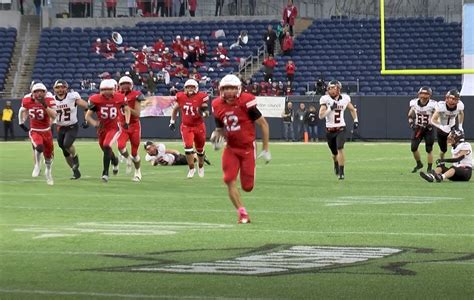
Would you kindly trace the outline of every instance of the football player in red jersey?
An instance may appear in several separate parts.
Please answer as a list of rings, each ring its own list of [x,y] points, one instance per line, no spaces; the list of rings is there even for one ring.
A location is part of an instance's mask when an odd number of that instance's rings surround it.
[[[33,145],[34,151],[35,165],[32,174],[33,178],[39,176],[41,167],[40,168],[41,154],[45,155],[44,156],[46,168],[45,174],[46,180],[48,185],[54,185],[51,168],[54,153],[53,136],[52,138],[51,126],[52,120],[56,118],[56,111],[54,105],[54,98],[46,96],[47,90],[44,84],[40,83],[35,83],[31,89],[31,94],[27,94],[22,100],[21,112],[19,120],[21,128],[29,133],[30,139]],[[28,129],[24,123],[28,115],[31,129]]]
[[[269,127],[266,120],[256,106],[257,102],[254,95],[246,93],[241,93],[241,83],[239,78],[234,75],[226,75],[220,80],[219,89],[220,96],[212,102],[213,115],[215,116],[216,128],[210,141],[214,143],[225,135],[227,143],[222,156],[222,167],[224,175],[224,181],[227,185],[229,197],[238,212],[239,217],[238,222],[240,224],[251,223],[248,214],[241,200],[240,194],[236,184],[237,176],[240,171],[240,180],[242,189],[248,193],[254,188],[255,170],[256,146],[255,142],[256,136],[255,127],[255,123],[261,128],[262,134],[262,152],[257,156],[263,158],[268,163],[271,159],[271,155],[269,151]]]
[[[130,110],[123,94],[115,92],[116,86],[113,80],[107,79],[101,82],[99,87],[100,93],[93,95],[89,98],[89,109],[86,114],[85,118],[87,123],[97,128],[97,132],[99,140],[99,144],[103,152],[103,167],[102,180],[107,183],[109,179],[109,170],[110,162],[112,162],[114,175],[118,174],[118,159],[114,154],[112,150],[112,146],[118,139],[122,131],[121,119],[123,119],[121,110],[124,109],[125,115],[124,129],[127,129],[130,121]],[[95,111],[98,120],[95,120],[92,116]]]
[[[146,99],[140,91],[133,90],[133,80],[127,76],[122,76],[119,81],[119,92],[124,95],[130,109],[130,123],[127,129],[123,129],[118,141],[118,148],[122,156],[127,159],[127,168],[126,172],[127,174],[131,172],[131,163],[133,162],[135,169],[133,181],[140,182],[142,177],[140,167],[140,157],[138,153],[138,149],[140,145],[141,134],[140,113],[141,106],[140,102]],[[131,148],[131,157],[129,154],[126,147],[127,140],[130,140]]]
[[[182,120],[180,129],[189,168],[187,178],[193,178],[195,173],[194,158],[194,146],[198,156],[198,164],[199,168],[198,173],[199,177],[204,177],[204,159],[205,153],[204,149],[206,138],[206,129],[203,118],[208,117],[209,115],[208,103],[209,97],[206,93],[198,91],[199,84],[193,79],[188,79],[184,85],[184,92],[178,92],[176,96],[177,102],[172,112],[169,126],[171,130],[175,130],[175,122],[178,110],[180,110]]]

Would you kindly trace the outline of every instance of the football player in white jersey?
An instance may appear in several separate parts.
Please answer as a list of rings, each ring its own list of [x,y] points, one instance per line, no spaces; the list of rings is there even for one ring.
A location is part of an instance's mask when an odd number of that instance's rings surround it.
[[[421,87],[418,92],[418,98],[412,99],[409,103],[408,122],[413,131],[411,139],[411,150],[416,163],[416,165],[412,171],[414,173],[423,168],[423,166],[418,148],[423,139],[425,142],[425,149],[427,153],[427,160],[428,164],[427,169],[428,172],[432,171],[433,159],[432,151],[434,142],[434,134],[433,127],[431,123],[431,118],[435,111],[436,105],[437,102],[431,99],[432,91],[430,87]]]
[[[359,125],[357,115],[357,111],[353,105],[352,105],[350,96],[346,94],[341,94],[342,85],[338,80],[329,81],[327,88],[327,94],[320,98],[320,103],[319,118],[321,119],[326,118],[326,132],[327,142],[332,154],[334,165],[335,174],[342,180],[345,176],[344,171],[345,158],[343,149],[346,138],[346,124],[344,118],[344,112],[346,108],[349,110],[354,121],[353,126],[353,130],[357,129]]]
[[[443,159],[445,154],[447,150],[447,139],[448,135],[453,127],[456,126],[459,130],[464,131],[462,126],[464,119],[464,105],[462,101],[460,101],[460,93],[456,89],[448,90],[444,101],[438,101],[435,112],[431,119],[432,124],[437,127],[437,137],[438,143],[440,150],[440,159]]]
[[[79,159],[74,146],[74,142],[77,136],[78,131],[78,127],[77,107],[79,106],[84,109],[87,109],[88,104],[80,96],[76,91],[68,91],[68,83],[64,80],[56,80],[53,87],[55,95],[54,98],[56,106],[57,118],[56,116],[57,134],[57,138],[58,144],[62,151],[67,163],[74,173],[71,179],[78,179],[82,176],[79,170]]]
[[[155,143],[148,141],[144,143],[145,152],[147,152],[145,160],[150,162],[154,166],[160,165],[164,166],[179,165],[187,165],[186,155],[180,154],[178,150],[172,149],[167,149],[165,145],[161,143]],[[205,156],[204,162],[209,165],[210,163]],[[194,154],[194,161],[198,160],[197,154]]]
[[[431,173],[420,172],[421,177],[429,182],[435,181],[440,182],[448,179],[452,181],[469,181],[472,174],[472,147],[469,143],[465,142],[463,130],[455,129],[450,132],[447,138],[448,142],[452,147],[451,152],[453,157],[449,159],[437,159],[437,168]],[[446,167],[444,163],[452,163],[451,167]]]

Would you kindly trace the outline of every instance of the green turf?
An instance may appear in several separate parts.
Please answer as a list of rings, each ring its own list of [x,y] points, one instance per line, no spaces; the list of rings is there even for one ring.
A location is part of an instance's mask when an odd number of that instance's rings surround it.
[[[246,225],[236,225],[237,216],[228,198],[221,179],[220,152],[207,151],[213,166],[206,167],[206,178],[185,179],[186,167],[153,167],[147,164],[142,165],[143,182],[134,184],[122,164],[120,174],[105,184],[100,181],[101,155],[95,142],[81,142],[77,144],[83,176],[79,181],[72,181],[61,152],[57,151],[53,172],[55,186],[47,186],[43,176],[34,179],[30,177],[32,169],[31,147],[28,142],[0,143],[1,192],[0,214],[0,299],[101,299],[105,298],[162,299],[262,298],[269,299],[474,299],[474,183],[428,183],[409,171],[415,166],[407,143],[346,143],[346,180],[339,182],[333,174],[328,148],[323,144],[271,144],[273,160],[267,165],[258,161],[255,191],[242,195],[253,223]],[[146,272],[138,272],[136,266],[158,267],[228,260],[287,249],[293,246],[388,247],[403,250],[403,253],[353,264],[341,264],[323,268],[312,267],[264,276]],[[169,143],[168,147],[182,148],[179,143]],[[279,263],[289,263],[290,256]]]

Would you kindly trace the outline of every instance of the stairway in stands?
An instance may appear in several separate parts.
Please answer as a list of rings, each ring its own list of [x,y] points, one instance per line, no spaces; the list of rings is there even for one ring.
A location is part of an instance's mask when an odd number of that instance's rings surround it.
[[[15,98],[19,98],[28,93],[33,69],[39,44],[40,30],[40,20],[39,16],[33,16],[30,15],[26,16],[22,16],[20,29],[17,35],[17,39],[13,53],[10,71],[6,80],[5,91],[10,94],[10,97]],[[14,87],[15,77],[17,77],[17,83]],[[21,52],[24,47],[24,53]],[[28,30],[28,23],[29,25],[29,33]]]

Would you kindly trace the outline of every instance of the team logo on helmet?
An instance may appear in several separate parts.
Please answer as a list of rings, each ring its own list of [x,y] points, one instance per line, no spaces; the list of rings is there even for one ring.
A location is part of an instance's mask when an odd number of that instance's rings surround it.
[[[460,94],[458,90],[456,89],[452,89],[448,91],[446,95],[446,97],[450,97],[452,96],[456,98],[459,98],[460,96]]]
[[[423,93],[429,93],[427,94],[432,95],[432,89],[430,87],[424,86],[420,88],[418,92],[418,94]]]

